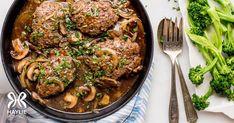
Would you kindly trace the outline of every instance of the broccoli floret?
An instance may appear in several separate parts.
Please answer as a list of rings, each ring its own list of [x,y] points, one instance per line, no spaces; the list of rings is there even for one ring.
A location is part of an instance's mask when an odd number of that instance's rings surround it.
[[[226,61],[228,65],[229,66],[230,66],[233,71],[234,69],[234,56],[231,57],[226,59]]]
[[[222,96],[228,96],[229,90],[230,92],[231,84],[232,83],[228,82],[228,78],[224,76],[221,76],[217,78],[212,80],[210,83],[211,87],[213,88],[216,93]]]
[[[232,89],[231,91],[231,87],[233,84],[233,78],[234,74],[232,73],[226,75],[220,74],[218,70],[215,68],[213,71],[212,76],[213,74],[213,79],[210,83],[211,87],[213,88],[216,93],[222,96],[225,96],[229,98],[232,97],[234,97],[233,94]]]
[[[234,101],[234,91],[232,90],[231,90],[227,93],[229,93],[228,96],[228,100]]]
[[[195,68],[191,68],[189,74],[189,78],[192,82],[193,84],[198,85],[202,84],[204,79],[203,75],[211,70],[215,65],[217,61],[217,58],[213,60],[212,63],[207,66],[203,68],[202,69],[201,65],[199,65]]]
[[[213,89],[210,87],[207,92],[204,96],[199,96],[195,94],[192,95],[192,101],[196,109],[200,111],[201,110],[203,110],[208,107],[210,103],[206,100],[212,95]]]
[[[194,2],[198,3],[204,6],[208,6],[208,0],[189,0],[190,4],[192,2]]]
[[[207,12],[207,9],[209,9],[209,6],[207,0],[194,0],[190,1],[190,2],[188,6],[188,10],[187,8],[188,11],[190,27],[191,27],[190,30],[193,34],[202,35],[204,34],[204,30],[210,25],[211,25],[212,22],[210,17],[209,16]]]
[[[226,37],[227,40],[223,42],[223,52],[230,56],[233,56],[234,54],[234,41],[232,27],[229,23],[227,26],[227,30]]]

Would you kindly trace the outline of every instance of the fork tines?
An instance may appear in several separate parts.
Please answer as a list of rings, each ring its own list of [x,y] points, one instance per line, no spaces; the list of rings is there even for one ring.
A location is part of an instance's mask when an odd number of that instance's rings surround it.
[[[177,25],[177,18],[175,18],[175,22],[172,21],[172,18],[170,18],[170,20],[166,18],[164,18],[163,27],[163,34],[162,34],[164,42],[163,45],[164,49],[165,47],[169,48],[173,48],[172,44],[173,45],[176,45],[176,47],[181,47],[182,45],[183,37],[183,33],[182,24],[183,26],[182,17],[180,21],[179,28]],[[170,42],[174,42],[175,43],[166,44]],[[165,46],[166,45],[168,46]]]

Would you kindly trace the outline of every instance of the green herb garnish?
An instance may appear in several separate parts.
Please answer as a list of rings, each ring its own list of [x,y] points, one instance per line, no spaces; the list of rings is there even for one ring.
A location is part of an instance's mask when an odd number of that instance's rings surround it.
[[[65,25],[66,27],[69,31],[77,29],[76,28],[76,24],[72,21],[71,20],[67,14],[65,17]]]

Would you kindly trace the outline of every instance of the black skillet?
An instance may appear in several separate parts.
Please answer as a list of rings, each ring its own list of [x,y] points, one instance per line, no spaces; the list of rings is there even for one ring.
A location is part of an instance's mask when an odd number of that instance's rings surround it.
[[[99,113],[88,112],[86,113],[76,113],[66,112],[50,108],[51,107],[43,106],[41,105],[36,102],[32,101],[30,94],[24,89],[22,88],[18,79],[17,74],[13,69],[12,60],[10,53],[11,38],[13,26],[17,16],[27,0],[15,0],[9,10],[4,22],[1,35],[1,40],[0,44],[1,48],[1,55],[3,67],[10,83],[13,88],[17,93],[24,92],[28,95],[26,99],[27,104],[34,109],[43,115],[56,120],[67,122],[78,122],[98,120],[98,119],[103,118],[117,111],[127,104],[136,94],[140,89],[144,82],[149,72],[151,66],[153,55],[153,36],[150,21],[146,12],[143,6],[139,0],[131,0],[132,5],[136,8],[137,13],[139,14],[141,20],[142,20],[145,31],[146,43],[146,48],[145,57],[144,64],[143,62],[144,67],[143,71],[140,73],[138,78],[132,88],[122,97],[117,101],[110,105],[99,110]]]

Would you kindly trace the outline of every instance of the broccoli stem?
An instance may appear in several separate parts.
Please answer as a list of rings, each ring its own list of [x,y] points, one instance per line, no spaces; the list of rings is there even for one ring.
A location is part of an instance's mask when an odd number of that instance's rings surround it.
[[[203,97],[203,98],[207,100],[212,94],[213,92],[213,90],[210,86],[208,90],[206,93]]]
[[[207,10],[207,11],[209,15],[210,16],[214,26],[216,34],[217,40],[217,48],[221,50],[222,48],[222,34],[224,30],[223,30],[221,25],[222,25],[220,21],[219,17],[216,11],[213,7],[212,7]]]
[[[234,16],[233,15],[229,15],[219,12],[217,12],[217,13],[221,20],[224,20],[230,22],[234,22]]]
[[[194,105],[197,110],[203,110],[208,107],[210,103],[208,102],[207,101],[208,98],[212,95],[213,91],[213,90],[210,86],[207,92],[206,92],[204,96],[199,96],[195,94],[192,95],[192,101]]]
[[[211,43],[213,42],[211,42],[206,38],[205,37],[193,34],[191,34],[191,33],[187,31],[187,33],[192,41],[196,43],[209,49],[214,52],[214,53],[217,57],[219,60],[221,64],[222,65],[226,65],[226,63],[224,57],[223,57],[221,52],[214,46],[215,45]]]
[[[207,63],[208,64],[209,64],[213,61],[212,60],[211,56],[206,49],[199,47],[198,47],[200,52],[201,52]]]
[[[222,9],[225,13],[230,13],[234,12],[234,9],[230,0],[213,0],[215,1],[219,4],[221,5]]]
[[[231,24],[227,24],[226,40],[226,41],[223,42],[223,52],[227,54],[229,56],[233,56],[234,54],[234,39],[233,35],[232,26]]]
[[[227,28],[227,36],[228,40],[232,45],[233,47],[234,45],[234,41],[232,28],[230,23],[229,25],[228,23]]]
[[[216,64],[218,59],[216,57],[208,66],[204,68],[202,72],[199,73],[202,74],[202,75],[206,73],[212,69]]]

